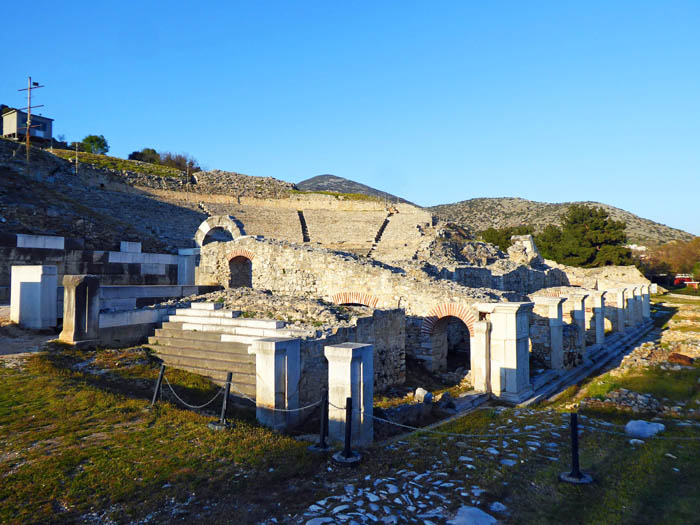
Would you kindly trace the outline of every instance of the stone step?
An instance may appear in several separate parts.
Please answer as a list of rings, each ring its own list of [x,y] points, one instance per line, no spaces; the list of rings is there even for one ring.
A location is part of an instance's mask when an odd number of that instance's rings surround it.
[[[190,367],[195,367],[211,372],[215,371],[222,372],[232,372],[235,377],[234,381],[243,380],[247,383],[254,381],[255,375],[255,363],[233,361],[226,359],[221,360],[213,358],[213,352],[211,357],[204,358],[185,355],[197,353],[184,348],[168,347],[161,347],[161,351],[158,352],[158,357],[161,358],[166,365],[170,365],[177,368]],[[244,377],[237,377],[240,375]]]
[[[197,341],[206,341],[220,343],[221,341],[221,333],[213,332],[200,332],[188,330],[182,330],[181,324],[171,323],[163,323],[163,327],[155,330],[155,336],[158,337],[183,339]]]
[[[237,373],[232,373],[232,377],[231,394],[235,396],[241,393],[255,400],[256,391],[255,380],[255,374]],[[210,379],[216,384],[224,386],[228,371],[211,370],[197,366],[193,366],[180,364],[176,365],[164,359],[164,363],[168,366],[193,373]]]
[[[223,303],[207,302],[192,302],[191,305],[191,309],[196,310],[205,310],[209,311],[218,310],[223,307]]]
[[[176,334],[174,337],[166,337],[162,335],[156,335],[148,338],[149,344],[155,346],[186,348],[196,351],[215,353],[230,356],[231,359],[238,359],[249,356],[248,350],[249,346],[244,344],[233,342],[229,342],[223,343],[219,341],[203,341],[192,339],[179,338]]]
[[[182,331],[213,332],[229,335],[240,336],[240,338],[222,338],[222,341],[227,341],[246,342],[250,345],[256,339],[268,337],[298,337],[308,335],[310,332],[290,329],[275,330],[273,329],[260,329],[246,328],[231,326],[211,325],[195,323],[182,323]]]
[[[239,311],[221,309],[217,310],[198,310],[179,308],[175,310],[174,315],[193,317],[227,318],[238,318],[242,312]]]
[[[279,329],[284,327],[285,323],[282,321],[270,319],[235,318],[209,317],[192,315],[177,315],[170,316],[168,320],[172,322],[180,322],[184,324],[205,324],[214,326],[219,325],[229,327],[235,327],[255,329]]]

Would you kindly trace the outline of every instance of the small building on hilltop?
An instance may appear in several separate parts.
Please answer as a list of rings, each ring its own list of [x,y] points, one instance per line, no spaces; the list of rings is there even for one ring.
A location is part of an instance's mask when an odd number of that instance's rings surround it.
[[[27,123],[27,113],[23,111],[15,109],[11,109],[2,115],[2,135],[4,138],[17,139],[24,137],[26,133]],[[53,119],[38,115],[32,115],[31,122],[30,136],[46,140],[51,140],[52,136],[52,125]]]

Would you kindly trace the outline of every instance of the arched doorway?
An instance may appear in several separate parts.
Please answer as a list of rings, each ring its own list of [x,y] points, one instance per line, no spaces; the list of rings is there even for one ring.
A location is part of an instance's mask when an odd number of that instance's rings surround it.
[[[242,255],[233,256],[229,261],[229,272],[230,270],[229,287],[232,288],[247,287],[252,289],[252,261],[248,258]]]
[[[435,323],[431,337],[431,341],[434,354],[444,356],[446,365],[446,371],[451,372],[460,369],[467,371],[471,369],[470,358],[470,340],[471,334],[466,323],[459,318],[454,316],[446,316],[441,318]]]

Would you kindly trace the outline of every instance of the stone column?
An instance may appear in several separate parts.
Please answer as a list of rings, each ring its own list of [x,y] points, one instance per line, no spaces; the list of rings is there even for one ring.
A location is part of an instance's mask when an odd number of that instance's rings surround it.
[[[634,287],[626,287],[625,290],[625,324],[628,328],[632,327],[636,324],[635,313],[635,308]]]
[[[592,304],[593,321],[595,332],[595,345],[603,345],[605,342],[605,292],[595,291],[597,292],[592,292],[590,300]]]
[[[564,368],[563,349],[563,329],[562,306],[565,299],[560,297],[549,297],[535,296],[533,300],[536,306],[546,306],[549,320],[550,336],[550,342],[551,368],[558,370]]]
[[[532,394],[529,370],[529,319],[534,303],[482,303],[475,305],[479,311],[490,314],[489,319],[492,325],[491,340],[491,389],[493,394],[505,401],[516,403],[522,402]]]
[[[624,332],[626,328],[626,320],[627,316],[626,311],[626,289],[622,288],[610,291],[614,293],[616,305],[616,314],[615,321],[613,324],[613,330],[616,332]]]
[[[11,266],[11,274],[10,319],[21,326],[34,329],[45,329],[57,327],[57,267],[50,265],[37,265],[35,266]]]
[[[474,389],[479,392],[490,392],[490,351],[491,323],[488,321],[478,321],[474,323],[474,333],[470,339],[471,382]]]
[[[643,302],[641,286],[638,286],[633,289],[634,296],[635,312],[634,310],[635,318],[635,324],[640,324],[644,321],[643,310]]]
[[[63,329],[59,337],[61,341],[81,346],[94,346],[99,342],[100,280],[97,275],[68,275],[63,277],[64,299]]]
[[[578,330],[577,347],[583,352],[585,349],[586,343],[585,301],[589,294],[575,293],[574,294],[567,296],[567,305],[570,310],[571,324],[578,326]]]
[[[325,346],[324,353],[328,361],[329,395],[329,439],[333,442],[344,442],[346,414],[345,408],[347,397],[352,398],[352,445],[359,447],[369,446],[373,440],[373,393],[374,389],[373,354],[373,345],[346,342],[338,345]]]
[[[299,412],[287,412],[283,410],[293,410],[299,408],[300,360],[300,339],[286,338],[269,337],[255,340],[248,353],[254,353],[256,357],[256,418],[262,424],[279,431],[284,431],[299,423]]]
[[[650,285],[644,285],[641,287],[642,301],[642,311],[643,319],[647,320],[651,318],[650,305]]]

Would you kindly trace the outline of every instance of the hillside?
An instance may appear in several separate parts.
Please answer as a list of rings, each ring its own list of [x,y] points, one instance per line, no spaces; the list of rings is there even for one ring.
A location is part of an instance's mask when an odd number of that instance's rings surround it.
[[[635,215],[624,210],[605,204],[594,202],[562,203],[546,203],[517,198],[476,198],[455,203],[435,206],[428,209],[442,219],[454,222],[474,233],[481,231],[490,227],[498,228],[522,225],[533,225],[538,231],[550,224],[560,224],[562,217],[572,204],[583,204],[604,208],[614,220],[624,221],[627,225],[628,242],[636,244],[651,245],[676,240],[689,240],[693,238],[691,234]]]
[[[326,174],[313,177],[295,184],[299,191],[325,191],[337,193],[352,194],[360,194],[377,197],[381,199],[386,199],[392,202],[398,202],[414,204],[406,200],[391,194],[351,180],[333,175]]]

